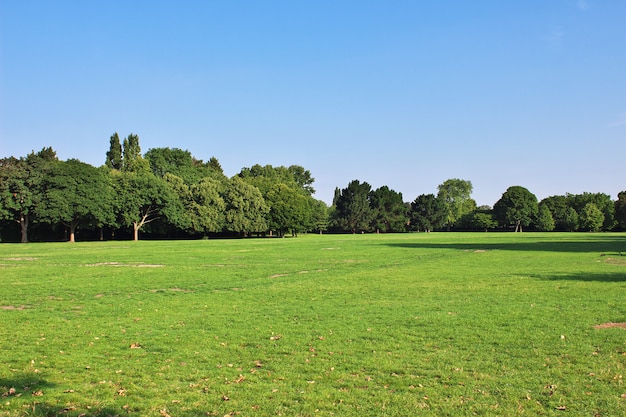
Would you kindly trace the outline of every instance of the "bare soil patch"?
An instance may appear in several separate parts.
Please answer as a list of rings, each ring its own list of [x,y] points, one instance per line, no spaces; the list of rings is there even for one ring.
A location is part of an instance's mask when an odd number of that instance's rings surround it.
[[[621,328],[626,330],[626,322],[619,323],[611,322],[607,322],[609,323],[605,323],[594,326],[595,329],[600,329],[613,328],[618,327],[616,328]]]
[[[2,258],[2,260],[7,261],[30,261],[37,260],[37,258],[35,257],[11,257],[7,258]]]
[[[626,266],[626,257],[621,257],[615,258],[611,257],[607,257],[606,259],[605,257],[605,262],[613,265],[617,265]]]
[[[84,266],[93,267],[103,266],[122,267],[128,267],[149,268],[154,268],[163,267],[166,265],[158,264],[148,264],[138,263],[126,264],[118,262],[98,262],[100,263],[87,264]]]
[[[26,306],[22,305],[20,306],[6,305],[2,305],[4,306],[0,306],[0,310],[17,310],[21,311],[26,309]]]

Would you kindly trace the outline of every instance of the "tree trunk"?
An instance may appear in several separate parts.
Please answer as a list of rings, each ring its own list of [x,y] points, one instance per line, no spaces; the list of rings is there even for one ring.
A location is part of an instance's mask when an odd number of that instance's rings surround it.
[[[75,241],[75,227],[70,227],[69,240],[70,243],[74,243]]]
[[[140,226],[137,222],[133,222],[133,229],[134,235],[133,239],[134,241],[138,241],[138,234]]]
[[[20,217],[21,238],[21,243],[28,243],[28,235],[27,235],[29,223],[29,218],[27,214],[21,214]]]

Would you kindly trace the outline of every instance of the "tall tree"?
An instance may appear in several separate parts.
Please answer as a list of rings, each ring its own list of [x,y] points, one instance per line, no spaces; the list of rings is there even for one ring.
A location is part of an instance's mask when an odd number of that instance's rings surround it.
[[[590,202],[585,205],[581,211],[580,216],[580,225],[582,229],[586,231],[595,232],[600,231],[605,220],[604,215],[600,209],[593,203]]]
[[[42,201],[36,209],[37,217],[41,220],[52,224],[60,223],[69,229],[69,241],[74,243],[77,227],[100,227],[113,223],[114,219],[112,207],[112,191],[105,171],[74,159],[52,163],[49,173],[44,180],[44,195]]]
[[[387,232],[402,232],[406,230],[407,222],[409,218],[408,214],[408,210],[403,200],[402,194],[390,189],[385,185],[371,192],[370,197],[370,203],[375,215],[372,225],[376,231]]]
[[[621,230],[626,230],[626,191],[622,191],[618,193],[618,199],[614,202],[615,210],[615,216],[619,226]]]
[[[243,236],[247,236],[250,232],[262,232],[267,230],[268,226],[266,218],[269,209],[265,202],[261,193],[255,186],[247,183],[239,177],[235,175],[228,183],[222,196],[225,204],[225,229],[229,231],[236,232]]]
[[[291,230],[293,234],[303,230],[310,224],[311,212],[307,196],[295,189],[283,183],[276,183],[266,194],[265,201],[269,207],[269,228],[278,231],[279,237],[284,237],[286,231]]]
[[[504,225],[513,225],[516,232],[522,232],[524,227],[529,226],[534,220],[538,212],[538,202],[536,196],[524,187],[518,186],[512,186],[507,189],[500,199],[494,206],[494,212],[498,220]]]
[[[139,142],[139,138],[137,135],[130,133],[123,141],[123,151],[122,170],[129,172],[147,172],[150,168],[149,163],[143,157],[141,153],[141,148]]]
[[[106,155],[105,167],[106,166],[110,168],[119,170],[122,169],[122,147],[119,136],[116,131],[110,138],[110,146],[109,150]]]
[[[342,189],[335,203],[335,221],[338,227],[344,231],[349,231],[353,233],[366,231],[370,230],[372,220],[374,219],[375,213],[372,209],[370,203],[370,198],[371,186],[366,182],[361,183],[357,179],[349,183],[347,188]]]
[[[56,154],[52,148],[44,148],[37,153],[32,152],[27,157],[18,159],[13,157],[0,159],[0,218],[15,221],[20,227],[22,244],[28,242],[28,230],[36,208],[43,198],[43,188],[42,183],[48,172],[50,164],[57,160]]]
[[[418,231],[422,230],[428,232],[443,226],[445,223],[447,212],[444,202],[438,198],[433,194],[422,194],[415,199],[411,204],[410,217],[410,224],[411,230]]]
[[[177,226],[182,222],[180,214],[182,210],[180,201],[164,180],[146,171],[140,172],[112,171],[116,213],[119,223],[124,226],[132,227],[134,240],[139,240],[139,233],[145,226],[162,216],[172,224]]]
[[[537,217],[536,222],[536,226],[539,231],[552,231],[555,227],[555,223],[551,212],[547,205],[543,204],[539,204]]]
[[[613,201],[608,194],[600,193],[593,193],[585,192],[582,194],[566,194],[566,199],[570,207],[574,208],[580,217],[583,215],[583,210],[588,203],[593,203],[595,207],[601,211],[604,219],[600,229],[607,230],[611,230],[616,226],[617,222],[615,219],[615,206]]]
[[[438,186],[438,192],[437,197],[444,203],[446,215],[445,221],[448,231],[456,221],[460,219],[465,214],[471,212],[471,204],[468,205],[473,188],[472,183],[469,181],[455,178],[456,179],[448,179]],[[475,209],[475,201],[473,206]]]
[[[550,212],[554,221],[554,230],[567,231],[571,230],[571,214],[568,209],[571,208],[568,204],[568,200],[565,196],[555,195],[543,199],[539,204],[540,207],[545,206]]]

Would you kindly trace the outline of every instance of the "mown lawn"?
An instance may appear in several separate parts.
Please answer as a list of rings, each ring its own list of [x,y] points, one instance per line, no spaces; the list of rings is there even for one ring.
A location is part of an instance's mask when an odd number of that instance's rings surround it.
[[[626,234],[526,233],[435,233],[431,234],[303,236],[293,239],[109,242],[0,245],[0,416],[125,416],[272,415],[295,416],[465,416],[556,415],[613,416],[626,414],[626,330],[618,327],[596,328],[600,324],[626,322]]]

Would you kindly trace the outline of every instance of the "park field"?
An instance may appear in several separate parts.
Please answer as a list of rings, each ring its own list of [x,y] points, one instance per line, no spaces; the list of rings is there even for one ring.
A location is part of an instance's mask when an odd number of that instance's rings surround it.
[[[617,416],[626,414],[626,329],[619,326],[626,321],[626,233],[433,233],[374,235],[312,235],[283,239],[262,239],[16,244],[0,244],[0,416],[390,416],[563,416]]]

